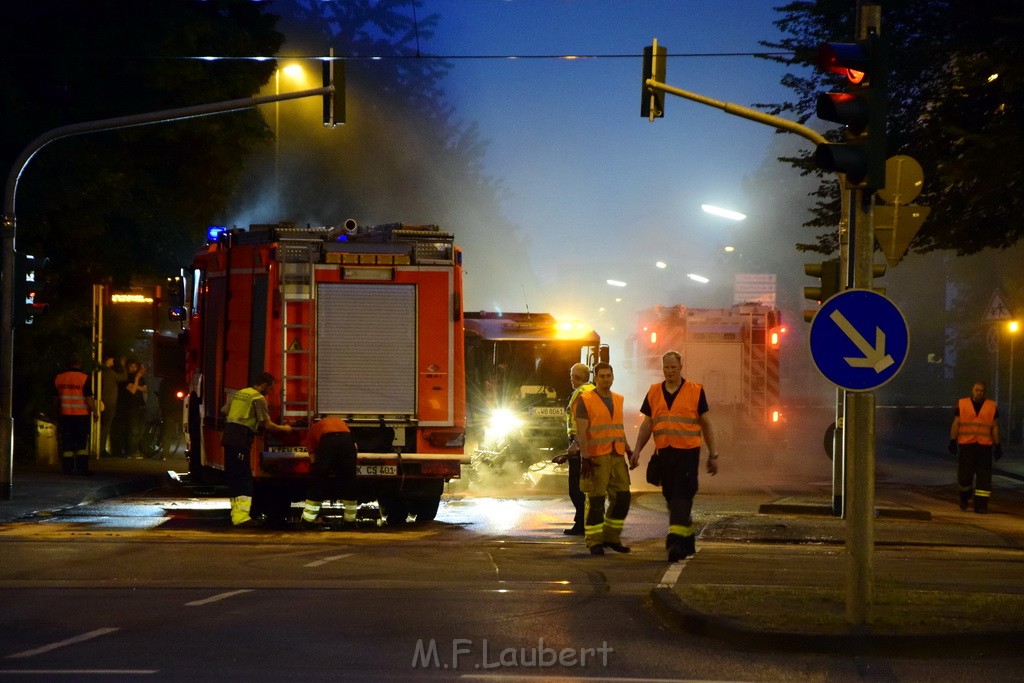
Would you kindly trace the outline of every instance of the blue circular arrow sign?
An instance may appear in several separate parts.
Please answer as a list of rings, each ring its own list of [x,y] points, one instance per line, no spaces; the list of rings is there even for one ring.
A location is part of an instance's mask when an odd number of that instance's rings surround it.
[[[887,298],[870,290],[852,289],[836,294],[824,303],[812,321],[810,333],[810,346],[812,357],[818,370],[831,382],[849,391],[870,391],[888,382],[898,373],[906,359],[909,345],[909,334],[906,320],[894,303]]]

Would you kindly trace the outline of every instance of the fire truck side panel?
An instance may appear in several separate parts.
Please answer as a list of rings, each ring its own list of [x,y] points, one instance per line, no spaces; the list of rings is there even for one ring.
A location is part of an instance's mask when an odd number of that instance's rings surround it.
[[[683,359],[682,375],[686,378],[702,384],[708,395],[714,397],[716,405],[736,406],[742,401],[741,374],[742,346],[735,343],[691,342],[683,344],[679,350]]]

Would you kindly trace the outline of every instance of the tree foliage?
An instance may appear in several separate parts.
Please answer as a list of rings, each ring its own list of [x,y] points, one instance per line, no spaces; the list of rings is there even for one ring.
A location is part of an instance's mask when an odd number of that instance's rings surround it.
[[[906,154],[920,161],[925,173],[925,188],[916,202],[933,208],[911,247],[916,251],[951,250],[962,256],[989,248],[1004,249],[1018,243],[1024,231],[1020,218],[1024,209],[1022,151],[1024,141],[1024,44],[1019,38],[1024,27],[1024,3],[1020,0],[983,0],[967,3],[945,0],[885,0],[882,4],[882,33],[890,48],[888,154]],[[793,100],[764,106],[774,113],[791,114],[804,123],[814,115],[814,96],[837,86],[832,77],[816,72],[812,47],[822,42],[852,42],[855,38],[853,3],[846,0],[808,0],[788,3],[778,9],[782,16],[776,23],[785,37],[776,42],[762,41],[763,46],[794,53],[791,65],[803,68],[784,77],[783,84],[795,91]],[[826,252],[835,250],[839,208],[837,183],[826,175],[817,193],[807,226],[829,228],[815,243],[801,247]],[[807,157],[788,160],[809,172],[815,172]]]
[[[208,220],[220,214],[236,185],[243,157],[269,141],[269,132],[258,112],[250,111],[60,139],[46,146],[25,166],[16,194],[17,250],[46,258],[48,266],[39,273],[47,280],[52,313],[40,318],[34,327],[17,331],[15,339],[16,405],[28,414],[47,407],[52,374],[72,351],[88,359],[91,285],[99,282],[121,287],[162,278],[185,263]],[[6,170],[38,135],[65,125],[251,96],[273,74],[274,61],[208,61],[201,56],[274,56],[283,39],[261,4],[226,0],[164,2],[153,0],[41,0],[3,4],[0,8],[0,104],[5,124],[0,130],[0,161]]]

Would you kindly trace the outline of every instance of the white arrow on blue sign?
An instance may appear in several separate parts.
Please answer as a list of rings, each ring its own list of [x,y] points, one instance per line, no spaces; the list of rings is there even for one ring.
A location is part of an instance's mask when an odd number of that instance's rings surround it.
[[[906,359],[909,346],[909,332],[905,318],[891,300],[871,290],[851,289],[837,294],[825,302],[813,319],[810,332],[810,346],[812,357],[818,370],[831,382],[849,391],[870,391],[885,384],[898,373]]]

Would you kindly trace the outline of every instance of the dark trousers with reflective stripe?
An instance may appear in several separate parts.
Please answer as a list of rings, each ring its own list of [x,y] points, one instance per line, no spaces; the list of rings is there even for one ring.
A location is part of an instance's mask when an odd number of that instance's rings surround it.
[[[352,434],[347,432],[332,432],[323,436],[318,444],[316,456],[312,466],[314,481],[307,494],[307,499],[319,502],[326,500],[356,500],[356,471],[357,453]]]
[[[987,507],[987,499],[991,496],[992,474],[992,445],[972,444],[959,444],[958,469],[958,482],[961,500],[965,501],[973,495],[975,498],[974,509]]]
[[[693,499],[698,491],[698,470],[700,458],[700,447],[687,449],[667,448],[658,449],[662,465],[662,492],[669,510],[669,533],[666,540],[666,546],[675,541],[684,539],[692,540],[695,530],[692,520]]]

